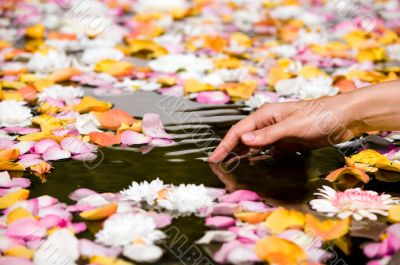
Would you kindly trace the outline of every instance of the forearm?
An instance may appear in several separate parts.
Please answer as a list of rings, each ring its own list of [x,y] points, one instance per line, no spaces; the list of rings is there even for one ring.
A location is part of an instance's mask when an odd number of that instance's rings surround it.
[[[348,97],[347,102],[350,104],[349,109],[353,124],[356,128],[357,133],[379,130],[381,131],[386,130],[400,130],[400,80],[391,81],[369,86],[358,90],[352,93],[346,94],[344,96]]]

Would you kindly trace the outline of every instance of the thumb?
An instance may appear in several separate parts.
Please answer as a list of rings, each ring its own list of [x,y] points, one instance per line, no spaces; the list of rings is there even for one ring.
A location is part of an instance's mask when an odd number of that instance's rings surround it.
[[[245,145],[257,147],[263,146],[270,145],[284,138],[293,136],[293,125],[287,122],[281,122],[274,124],[258,130],[244,134],[241,138],[242,141]]]

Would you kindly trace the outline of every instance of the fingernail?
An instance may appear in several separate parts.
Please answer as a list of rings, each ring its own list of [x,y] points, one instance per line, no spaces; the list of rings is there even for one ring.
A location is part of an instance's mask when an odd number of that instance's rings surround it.
[[[245,142],[251,142],[255,141],[255,135],[252,133],[247,133],[243,135],[242,136],[242,140]]]

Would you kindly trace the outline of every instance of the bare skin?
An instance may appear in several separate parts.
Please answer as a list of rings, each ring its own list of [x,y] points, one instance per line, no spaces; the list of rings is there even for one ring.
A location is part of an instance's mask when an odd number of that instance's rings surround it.
[[[282,103],[272,103],[266,104],[233,126],[209,158],[210,162],[217,163],[223,161],[240,143],[250,148],[258,148],[272,145],[280,150],[286,150],[293,151],[328,146],[346,141],[361,133],[379,130],[400,130],[400,80],[396,80],[374,85],[349,93],[312,100]]]

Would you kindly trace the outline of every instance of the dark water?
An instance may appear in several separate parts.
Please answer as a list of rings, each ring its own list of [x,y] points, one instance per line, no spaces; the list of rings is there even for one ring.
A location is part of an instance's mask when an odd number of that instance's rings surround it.
[[[289,154],[273,159],[265,159],[251,163],[247,160],[242,161],[231,173],[226,173],[217,166],[212,166],[200,159],[208,155],[202,151],[192,151],[206,147],[207,151],[217,144],[216,140],[207,141],[207,145],[201,145],[192,142],[200,136],[189,136],[179,140],[184,142],[175,146],[154,149],[144,155],[137,149],[121,149],[101,148],[99,159],[90,164],[86,164],[80,161],[69,161],[53,163],[55,168],[52,173],[47,176],[47,181],[43,183],[36,179],[33,184],[32,191],[32,196],[47,194],[58,198],[62,201],[72,203],[68,198],[69,194],[76,189],[81,187],[95,190],[99,192],[117,192],[129,186],[132,181],[152,180],[158,177],[166,183],[178,184],[183,183],[203,184],[211,187],[226,188],[231,191],[241,188],[251,189],[262,195],[268,203],[294,207],[304,211],[308,210],[308,202],[317,188],[327,183],[318,177],[343,165],[342,156],[333,148],[326,148],[302,155]],[[164,246],[168,248],[162,260],[156,264],[210,264],[206,254],[216,248],[212,246],[201,250],[192,243],[202,236],[205,230],[202,219],[192,217],[178,218],[172,225],[173,229],[167,231],[169,237]],[[342,256],[342,263],[333,262],[332,264],[364,264],[365,260],[358,245],[366,240],[358,237],[352,240],[352,253],[350,257]],[[394,183],[385,184],[372,182],[368,188],[395,192],[400,186]],[[207,135],[209,129],[194,129],[176,130],[172,132],[180,135],[193,133],[197,135]],[[212,124],[213,131],[222,136],[231,124],[227,123]],[[83,236],[92,238],[94,233],[99,229],[101,224],[97,222],[90,222],[88,231]],[[379,234],[381,227],[377,227],[375,234]],[[179,152],[193,150],[185,155]],[[199,261],[200,254],[204,256],[203,260]]]

